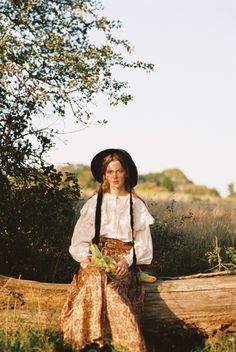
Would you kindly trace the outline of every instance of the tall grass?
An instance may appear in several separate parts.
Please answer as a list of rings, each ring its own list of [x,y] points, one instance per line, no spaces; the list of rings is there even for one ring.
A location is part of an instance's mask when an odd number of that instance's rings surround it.
[[[214,337],[205,341],[205,347],[201,348],[197,348],[192,351],[193,352],[236,352],[236,333],[226,334],[219,331]]]
[[[62,333],[52,330],[33,330],[35,329],[23,330],[21,329],[10,334],[6,334],[5,330],[0,330],[0,351],[3,352],[75,352],[72,348],[64,343]],[[97,344],[93,343],[95,344],[88,345],[80,351],[83,352],[117,352],[113,347],[109,345],[105,345],[103,348],[99,348]]]
[[[236,228],[236,203],[231,201],[222,200],[214,201],[194,201],[188,202],[172,200],[147,201],[147,205],[151,213],[155,218],[156,221],[152,227],[152,233],[154,248],[154,258],[152,268],[158,275],[170,276],[185,275],[209,271],[215,264],[214,260],[210,261],[210,254],[214,254],[217,238],[220,249],[220,254],[225,262],[235,260]],[[227,254],[227,248],[232,248],[232,255],[233,259]]]
[[[26,330],[20,329],[10,333],[3,330],[0,331],[0,351],[9,352],[26,352],[37,351],[48,352],[61,351],[68,352],[72,350],[64,344],[63,340],[63,336],[58,332],[51,330],[36,330],[32,329]]]
[[[26,330],[21,329],[7,334],[4,330],[0,330],[0,351],[3,352],[76,352],[72,348],[64,343],[62,333],[54,330],[42,329],[43,330],[25,329]],[[113,347],[108,344],[101,348],[100,349],[96,343],[85,346],[80,352],[117,352]]]
[[[25,309],[23,298],[24,294],[21,295],[21,290],[10,291],[5,284],[0,289],[1,304],[0,308],[2,311],[0,317],[0,352],[73,352],[74,350],[68,345],[64,343],[63,335],[58,326],[58,316],[63,303],[59,298],[58,305],[58,309],[56,308],[49,313],[47,309],[45,309],[45,300],[42,292],[36,292],[32,289],[26,293],[28,303]],[[108,352],[116,352],[111,345],[107,345],[102,349],[99,348],[97,344],[92,344],[85,347],[81,352],[95,352],[99,351]]]

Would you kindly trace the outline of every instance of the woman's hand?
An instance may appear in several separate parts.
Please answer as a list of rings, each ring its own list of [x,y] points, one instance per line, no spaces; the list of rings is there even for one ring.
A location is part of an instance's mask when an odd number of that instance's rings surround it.
[[[120,276],[124,276],[128,274],[128,265],[127,261],[123,258],[124,259],[119,260],[116,265],[116,274]]]
[[[86,267],[91,265],[91,256],[88,256],[84,258],[80,263],[81,267],[85,269]]]

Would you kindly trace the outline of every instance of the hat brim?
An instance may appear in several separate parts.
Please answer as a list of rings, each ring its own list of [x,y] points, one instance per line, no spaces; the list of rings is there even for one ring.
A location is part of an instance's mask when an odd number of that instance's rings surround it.
[[[130,187],[135,187],[137,183],[138,179],[138,173],[137,168],[129,153],[122,149],[118,149],[112,148],[111,149],[107,149],[100,152],[93,157],[91,164],[91,171],[95,179],[100,183],[102,182],[103,175],[102,174],[102,169],[103,159],[107,156],[114,153],[121,154],[126,160],[128,166],[129,172]]]

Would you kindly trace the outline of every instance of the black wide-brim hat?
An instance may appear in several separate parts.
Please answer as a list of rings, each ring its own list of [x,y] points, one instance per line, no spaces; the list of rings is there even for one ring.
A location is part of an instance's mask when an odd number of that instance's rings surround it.
[[[126,151],[122,149],[106,149],[96,154],[92,160],[91,165],[91,171],[95,179],[100,183],[102,182],[103,175],[102,174],[102,169],[103,159],[107,156],[114,153],[119,154],[121,154],[125,159],[127,163],[128,167],[130,184],[131,187],[135,187],[137,183],[138,179],[138,175],[137,168],[129,153]]]

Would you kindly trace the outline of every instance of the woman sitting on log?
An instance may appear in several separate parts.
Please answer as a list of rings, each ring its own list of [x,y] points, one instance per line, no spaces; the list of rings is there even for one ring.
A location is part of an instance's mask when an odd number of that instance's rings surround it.
[[[109,343],[119,352],[147,352],[145,342],[140,329],[140,315],[142,311],[143,297],[141,286],[136,286],[135,264],[151,264],[153,252],[152,243],[149,225],[153,223],[153,218],[148,211],[144,203],[134,192],[134,188],[137,183],[137,168],[131,157],[126,151],[119,149],[107,149],[97,154],[93,159],[91,165],[91,170],[94,177],[100,184],[98,192],[87,201],[82,208],[80,217],[75,226],[69,251],[73,258],[80,263],[79,274],[74,276],[68,296],[63,308],[60,319],[65,341],[78,351],[92,343],[96,343],[101,347]],[[111,275],[100,268],[96,267],[93,263],[90,251],[91,243],[97,244],[103,255],[112,256],[116,262],[115,274]]]

